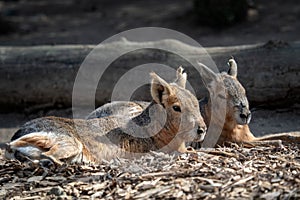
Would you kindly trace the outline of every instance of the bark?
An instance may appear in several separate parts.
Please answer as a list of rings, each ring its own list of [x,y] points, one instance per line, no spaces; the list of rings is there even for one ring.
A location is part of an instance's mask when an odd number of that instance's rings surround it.
[[[72,91],[75,78],[80,65],[88,54],[95,46],[83,45],[58,45],[53,46],[13,47],[0,47],[0,109],[23,108],[35,105],[42,107],[49,106],[72,106]],[[267,44],[261,44],[227,47],[211,47],[206,49],[221,71],[227,70],[226,64],[229,58],[233,55],[238,63],[238,77],[240,81],[244,86],[247,92],[248,98],[252,105],[259,105],[263,104],[271,106],[274,105],[289,106],[299,100],[300,94],[300,82],[298,77],[300,72],[300,43],[290,43],[292,44],[268,42]],[[199,99],[204,96],[205,89],[200,80],[200,77],[190,63],[178,55],[164,51],[149,49],[144,48],[151,47],[162,46],[166,48],[177,49],[184,55],[184,58],[189,58],[206,62],[206,53],[201,49],[173,40],[165,40],[154,42],[141,43],[131,42],[124,40],[102,45],[97,48],[99,55],[99,59],[113,58],[115,54],[129,49],[134,46],[141,49],[124,55],[114,61],[105,72],[100,81],[95,98],[96,104],[100,105],[110,100],[111,95],[114,85],[123,74],[137,65],[153,62],[165,64],[177,68],[180,64],[188,71],[188,79],[194,89]],[[137,91],[132,99],[145,100],[150,100],[149,90],[144,88]]]

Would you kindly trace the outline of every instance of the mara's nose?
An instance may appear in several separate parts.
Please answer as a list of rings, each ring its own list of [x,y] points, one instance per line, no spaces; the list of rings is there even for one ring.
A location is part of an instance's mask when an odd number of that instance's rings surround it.
[[[206,134],[206,128],[205,128],[198,126],[197,133],[199,135],[201,135]]]
[[[250,122],[251,118],[251,112],[250,112],[246,114],[245,113],[241,113],[240,116],[240,118],[244,120],[248,123]]]
[[[240,118],[245,119],[247,118],[247,115],[242,113],[241,115],[240,113]]]
[[[204,139],[206,135],[206,130],[207,132],[206,128],[207,130],[206,126],[198,126],[197,131],[197,136],[195,140],[193,141],[198,142],[203,142]]]

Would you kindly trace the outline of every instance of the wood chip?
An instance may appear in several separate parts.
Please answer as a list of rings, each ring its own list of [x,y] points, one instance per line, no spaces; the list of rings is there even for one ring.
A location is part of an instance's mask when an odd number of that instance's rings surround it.
[[[291,145],[280,148],[267,146],[263,147],[245,148],[233,145],[232,146],[213,149],[202,149],[192,153],[176,154],[153,153],[131,160],[120,158],[94,165],[67,165],[47,169],[28,163],[21,163],[17,161],[6,161],[0,154],[0,199],[52,199],[56,197],[62,199],[143,199],[147,198],[160,199],[236,199],[298,199],[300,195],[299,185],[300,181],[300,151],[298,146]]]
[[[45,177],[41,176],[34,176],[29,178],[28,178],[27,182],[38,182],[40,181]]]

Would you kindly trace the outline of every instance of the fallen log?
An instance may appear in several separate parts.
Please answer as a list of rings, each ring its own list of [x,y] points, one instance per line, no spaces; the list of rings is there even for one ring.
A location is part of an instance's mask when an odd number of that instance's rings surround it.
[[[34,105],[42,108],[49,106],[72,106],[72,91],[75,78],[80,65],[84,59],[95,46],[89,45],[57,45],[55,46],[11,47],[0,47],[0,106],[1,110],[15,108],[19,109],[29,107]],[[205,48],[218,67],[220,71],[227,70],[226,62],[230,56],[234,56],[238,63],[238,74],[240,82],[244,85],[247,91],[249,101],[253,105],[267,104],[269,106],[288,106],[300,99],[300,82],[298,77],[300,72],[300,42],[290,43],[292,44],[268,42],[267,44],[261,44],[226,47],[215,47]],[[134,45],[141,48],[141,50],[134,51],[123,56],[114,61],[105,72],[106,74],[101,79],[101,87],[98,87],[95,98],[96,105],[100,105],[110,100],[112,90],[114,85],[123,74],[130,69],[138,65],[153,62],[165,64],[171,66],[175,69],[180,65],[186,68],[189,75],[188,79],[195,90],[196,94],[199,98],[203,97],[204,88],[199,80],[199,76],[189,62],[177,55],[164,51],[149,49],[142,49],[148,47],[150,43],[154,46],[158,45],[167,47],[171,46],[180,50],[186,58],[200,59],[201,57],[206,55],[202,49],[193,47],[174,40],[166,40],[144,43],[131,42],[124,40],[102,45],[98,47],[99,55],[104,55],[113,56],[114,51],[121,51]],[[150,93],[144,89],[138,92],[136,99],[149,100],[145,94]]]

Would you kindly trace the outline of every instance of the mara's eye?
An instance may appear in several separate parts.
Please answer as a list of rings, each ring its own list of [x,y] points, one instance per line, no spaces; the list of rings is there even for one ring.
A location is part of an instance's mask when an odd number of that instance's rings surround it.
[[[181,112],[181,110],[180,106],[175,106],[177,105],[173,106],[173,110],[177,112]]]

